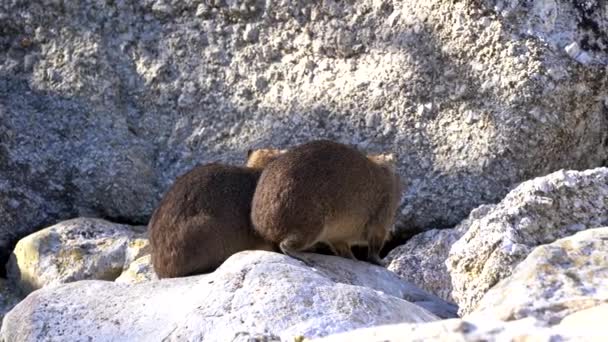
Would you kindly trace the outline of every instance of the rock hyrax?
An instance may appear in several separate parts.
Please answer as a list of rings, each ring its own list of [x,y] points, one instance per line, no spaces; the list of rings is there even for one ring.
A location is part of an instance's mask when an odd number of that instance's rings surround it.
[[[261,149],[248,152],[246,167],[225,165],[216,163],[197,166],[177,179],[166,193],[152,216],[148,226],[150,243],[152,248],[152,261],[155,271],[160,278],[178,277],[209,272],[214,270],[233,254],[244,250],[253,249],[274,250],[273,245],[259,237],[252,228],[250,220],[251,203],[257,182],[263,167],[284,151],[271,149]]]
[[[318,242],[323,242],[332,247],[334,254],[353,259],[351,245],[368,245],[368,262],[381,264],[379,254],[394,222],[401,192],[401,183],[394,167],[394,158],[391,154],[373,155],[367,156],[354,148],[338,143],[326,140],[318,140],[295,147],[278,158],[264,169],[258,183],[252,202],[252,222],[255,230],[265,239],[278,244],[282,252],[300,260],[294,253],[307,250]]]

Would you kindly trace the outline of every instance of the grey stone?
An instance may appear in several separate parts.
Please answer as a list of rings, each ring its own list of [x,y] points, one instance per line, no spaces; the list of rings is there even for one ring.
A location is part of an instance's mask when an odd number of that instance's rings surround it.
[[[283,340],[293,340],[294,335],[313,338],[358,328],[390,323],[435,321],[439,318],[426,310],[403,299],[402,281],[381,267],[337,257],[319,257],[324,263],[311,268],[292,258],[276,253],[255,251],[238,253],[230,258],[212,274],[130,284],[93,280],[87,280],[41,289],[32,293],[5,316],[5,321],[0,332],[0,340],[11,341],[67,340],[76,341],[101,338],[105,340],[188,341],[229,341],[235,339],[245,341],[252,336],[278,336]],[[344,267],[353,266],[367,271],[355,273]],[[373,288],[355,284],[371,284]],[[326,268],[333,260],[333,269]]]
[[[250,24],[248,24],[245,29],[243,33],[243,39],[247,42],[251,43],[256,42],[259,36],[259,32],[258,28]]]
[[[530,318],[507,322],[489,319],[472,320],[468,318],[444,320],[436,322],[417,324],[396,324],[360,329],[311,340],[315,342],[338,342],[342,341],[365,342],[446,341],[453,342],[476,341],[604,341],[608,336],[604,326],[604,322],[600,317],[608,313],[606,305],[581,311],[566,317],[563,323],[553,326],[548,326],[540,321]]]
[[[586,331],[590,333],[590,335],[595,334],[599,337],[605,334],[605,331],[597,331],[596,327],[601,327],[605,322],[604,318],[608,316],[608,304],[603,304],[586,309],[570,314],[562,319],[559,326],[570,331]]]
[[[560,322],[567,316],[573,313],[600,305],[608,305],[608,227],[586,230],[545,245],[537,247],[519,264],[513,270],[511,276],[502,280],[488,291],[483,297],[472,314],[483,318],[492,317],[506,321],[519,319],[532,316],[553,325]]]
[[[384,259],[387,269],[395,273],[401,277],[424,290],[450,302],[454,302],[452,295],[452,279],[445,265],[451,247],[466,231],[472,220],[478,219],[487,213],[493,207],[490,205],[484,205],[472,211],[468,218],[452,229],[434,229],[415,235],[404,244],[392,250]]]
[[[451,246],[465,233],[472,220],[478,219],[487,213],[494,206],[484,205],[473,210],[468,218],[452,229],[434,229],[415,235],[403,245],[395,248],[384,259],[387,269],[395,273],[405,280],[449,302],[454,302],[452,295],[452,284],[451,277],[445,265]]]
[[[18,242],[11,256],[7,267],[9,280],[18,286],[22,293],[27,294],[42,287],[86,279],[92,279],[115,280],[135,260],[149,252],[149,244],[145,234],[145,227],[134,227],[109,222],[101,219],[79,218],[62,222],[27,236]]]
[[[388,270],[392,271],[404,279],[418,286],[422,289],[434,294],[448,301],[454,301],[451,295],[452,290],[451,279],[444,264],[451,245],[463,234],[453,229],[434,229],[416,235],[406,242],[407,243],[394,249],[386,256],[385,260]]]
[[[543,177],[536,178],[522,183],[512,191],[498,204],[481,217],[470,221],[469,227],[462,227],[467,232],[451,247],[446,264],[452,281],[453,289],[452,295],[458,305],[461,315],[472,312],[489,289],[512,274],[515,267],[537,246],[550,243],[579,231],[608,225],[608,168],[597,168],[584,171],[569,171],[561,170]]]
[[[568,54],[578,61],[584,64],[595,63],[604,64],[608,63],[608,7],[605,1],[601,0],[570,1],[560,0],[536,1],[527,6],[516,0],[485,0],[481,3],[515,24],[522,34],[530,35],[538,38],[550,45],[577,51],[573,56],[569,50]],[[588,57],[581,57],[582,53]]]
[[[575,9],[568,2],[558,1],[556,24],[545,31],[529,17],[553,17],[548,9],[520,6],[518,1],[412,1],[302,2],[216,1],[210,2],[165,0],[134,2],[124,1],[88,2],[43,0],[39,1],[4,1],[0,7],[0,112],[4,112],[0,134],[0,265],[20,237],[61,220],[79,216],[91,216],[132,224],[145,224],[160,197],[174,179],[196,164],[213,161],[242,164],[247,148],[267,146],[286,147],[316,138],[329,138],[368,147],[372,152],[395,151],[399,159],[398,169],[406,182],[417,185],[406,190],[397,230],[452,227],[480,204],[498,201],[518,182],[563,168],[583,169],[601,166],[607,160],[606,75],[604,55],[601,35],[593,35],[586,46],[578,22],[589,17],[605,33],[605,8],[597,1],[587,1],[597,12]],[[574,41],[593,59],[585,65],[573,60],[563,48]],[[243,30],[259,33],[256,42],[243,44]],[[378,125],[367,126],[367,113],[378,114]],[[548,71],[559,69],[562,75],[558,83]],[[479,114],[476,120],[463,119],[471,112]],[[10,199],[17,199],[21,205],[13,209]],[[504,9],[491,12],[501,2]]]
[[[406,300],[428,310],[441,318],[452,318],[457,317],[457,307],[433,294],[427,292],[419,288],[414,284],[406,280],[402,280],[392,272],[387,272],[383,267],[370,267],[371,265],[365,262],[352,262],[347,259],[321,255],[317,254],[310,254],[307,258],[313,261],[317,267],[319,273],[337,282],[344,282],[345,279],[350,284],[378,290]]]

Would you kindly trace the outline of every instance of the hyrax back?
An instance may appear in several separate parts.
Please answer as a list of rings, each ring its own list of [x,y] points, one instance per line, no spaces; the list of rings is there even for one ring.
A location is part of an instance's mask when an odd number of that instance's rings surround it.
[[[155,271],[160,278],[178,277],[209,272],[214,270],[233,254],[240,251],[256,249],[273,250],[273,245],[260,237],[252,228],[250,218],[251,202],[262,168],[282,151],[276,150],[257,150],[249,154],[248,167],[231,166],[215,163],[198,166],[178,178],[164,196],[148,224],[150,242],[152,249],[152,261]]]
[[[390,228],[394,222],[401,191],[400,181],[392,165],[392,159],[387,155],[367,156],[352,147],[326,140],[318,140],[295,147],[278,158],[263,171],[253,198],[251,215],[254,228],[262,237],[279,245],[284,253],[293,256],[293,252],[302,251],[308,249],[318,242],[324,242],[333,247],[335,254],[354,259],[350,247],[355,244],[368,245],[368,261],[379,264],[379,252],[388,236]]]

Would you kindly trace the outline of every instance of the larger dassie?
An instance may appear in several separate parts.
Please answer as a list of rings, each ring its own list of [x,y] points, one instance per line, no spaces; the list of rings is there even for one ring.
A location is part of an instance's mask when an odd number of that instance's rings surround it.
[[[246,167],[225,165],[216,163],[197,166],[177,179],[166,193],[153,214],[148,226],[153,267],[160,278],[178,277],[211,272],[233,254],[248,249],[274,250],[273,245],[259,237],[253,230],[250,220],[250,208],[257,181],[263,168],[283,151],[271,149],[259,149],[249,153]]]
[[[254,228],[264,239],[278,244],[282,252],[301,260],[293,253],[310,249],[316,242],[323,242],[332,247],[334,254],[353,259],[351,245],[368,245],[368,261],[377,264],[381,264],[379,253],[389,234],[390,229],[394,222],[401,192],[400,180],[394,169],[394,161],[386,155],[367,156],[354,148],[339,143],[326,140],[318,140],[297,146],[284,154],[268,165],[261,175],[253,198],[251,215]]]

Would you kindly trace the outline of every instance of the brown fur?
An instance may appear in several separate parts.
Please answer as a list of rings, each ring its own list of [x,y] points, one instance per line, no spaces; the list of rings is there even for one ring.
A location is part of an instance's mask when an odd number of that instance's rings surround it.
[[[283,150],[266,148],[264,149],[252,149],[248,150],[247,154],[247,158],[246,167],[261,170],[265,167],[272,161],[278,157],[281,154],[285,153],[288,150]]]
[[[245,250],[259,249],[264,250],[274,250],[273,244],[262,239],[252,228],[250,220],[251,202],[262,168],[283,151],[267,149],[248,152],[247,167],[232,166],[215,163],[198,166],[178,178],[164,196],[154,213],[148,225],[153,267],[160,278],[178,277],[209,272],[221,265],[232,254]]]
[[[329,245],[337,255],[354,259],[351,249],[351,245],[368,245],[368,261],[380,264],[379,253],[389,234],[389,229],[393,225],[401,191],[400,181],[394,169],[394,157],[390,155],[365,155],[352,147],[326,140],[320,140],[304,144],[292,149],[278,158],[263,171],[254,195],[252,205],[252,222],[255,230],[264,238],[277,244],[285,254],[295,257],[294,252],[309,250],[316,242],[323,242]]]

